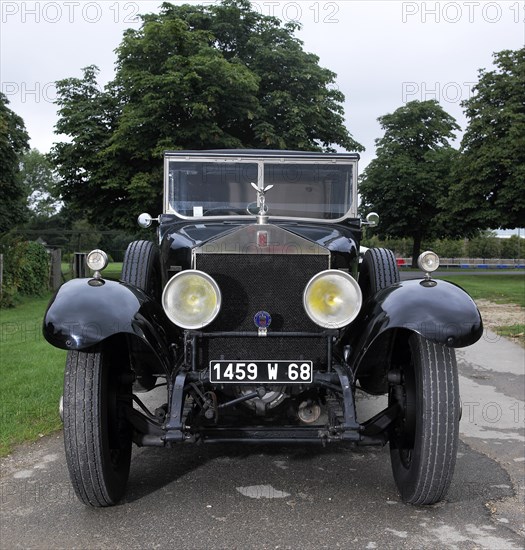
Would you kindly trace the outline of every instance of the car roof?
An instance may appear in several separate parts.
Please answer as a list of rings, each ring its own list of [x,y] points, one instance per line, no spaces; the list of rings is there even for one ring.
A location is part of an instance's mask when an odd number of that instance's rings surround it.
[[[268,158],[296,158],[300,157],[307,158],[311,158],[328,159],[326,158],[340,159],[359,160],[360,156],[356,153],[349,153],[345,152],[339,153],[328,153],[308,151],[278,150],[268,149],[216,149],[212,150],[191,150],[173,151],[169,150],[164,152],[166,157],[194,157],[198,156],[237,157],[248,157],[259,158],[263,157]]]

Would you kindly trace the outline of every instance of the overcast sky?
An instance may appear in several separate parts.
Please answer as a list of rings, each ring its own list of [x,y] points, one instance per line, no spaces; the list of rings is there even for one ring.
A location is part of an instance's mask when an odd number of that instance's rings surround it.
[[[387,1],[281,1],[259,0],[251,5],[263,14],[274,15],[284,20],[299,20],[303,29],[297,34],[304,42],[304,49],[319,56],[321,65],[337,73],[337,86],[346,96],[345,110],[347,125],[354,138],[367,148],[362,157],[361,170],[375,155],[374,141],[381,133],[377,118],[396,109],[411,100],[438,99],[446,111],[456,118],[461,127],[466,127],[459,101],[468,98],[480,68],[492,68],[492,52],[523,47],[525,40],[525,1],[409,2]],[[0,1],[1,20],[0,37],[0,88],[10,101],[10,108],[23,118],[33,146],[44,153],[60,138],[53,133],[56,118],[54,81],[68,77],[81,75],[81,68],[95,63],[101,70],[99,83],[103,85],[114,76],[115,49],[120,42],[125,27],[139,28],[136,14],[157,11],[161,1],[72,0],[60,1]]]

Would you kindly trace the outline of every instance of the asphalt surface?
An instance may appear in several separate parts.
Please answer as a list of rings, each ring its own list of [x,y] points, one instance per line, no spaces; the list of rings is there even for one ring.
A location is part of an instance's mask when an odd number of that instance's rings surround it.
[[[0,489],[1,516],[0,549],[111,548],[272,548],[349,548],[516,549],[525,547],[524,473],[525,411],[525,349],[487,332],[482,340],[470,348],[457,350],[463,406],[460,446],[456,472],[446,501],[429,507],[413,507],[400,502],[391,474],[388,448],[375,448],[240,446],[181,446],[171,449],[135,448],[127,496],[120,505],[107,509],[89,509],[76,500],[68,480],[61,435],[55,435],[23,447],[1,462]],[[358,409],[370,411],[381,406],[377,399],[361,399]]]

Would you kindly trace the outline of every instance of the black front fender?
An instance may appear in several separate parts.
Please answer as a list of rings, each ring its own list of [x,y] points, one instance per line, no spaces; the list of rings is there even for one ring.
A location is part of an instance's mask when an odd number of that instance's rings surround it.
[[[95,345],[117,334],[128,334],[136,336],[146,343],[163,364],[165,369],[169,368],[170,359],[169,350],[169,334],[171,327],[160,305],[149,298],[144,292],[130,285],[107,280],[75,279],[63,284],[51,301],[45,314],[43,325],[43,334],[46,340],[55,347],[68,350],[83,350]]]
[[[479,311],[471,297],[457,285],[441,280],[409,280],[400,282],[378,292],[365,303],[362,311],[355,323],[351,327],[351,335],[353,364],[357,364],[374,341],[385,332],[394,329],[406,329],[417,333],[434,342],[457,348],[468,346],[476,342],[481,337],[483,330],[482,320]]]

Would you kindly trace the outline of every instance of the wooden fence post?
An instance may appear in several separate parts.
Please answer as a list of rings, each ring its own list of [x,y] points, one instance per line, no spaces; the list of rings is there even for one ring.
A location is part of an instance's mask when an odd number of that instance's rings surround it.
[[[82,278],[86,277],[87,270],[86,261],[87,253],[76,252],[74,253],[73,268],[73,278]]]
[[[51,261],[50,274],[49,285],[52,291],[56,291],[60,287],[62,283],[61,260],[61,249],[57,248],[50,251]]]

